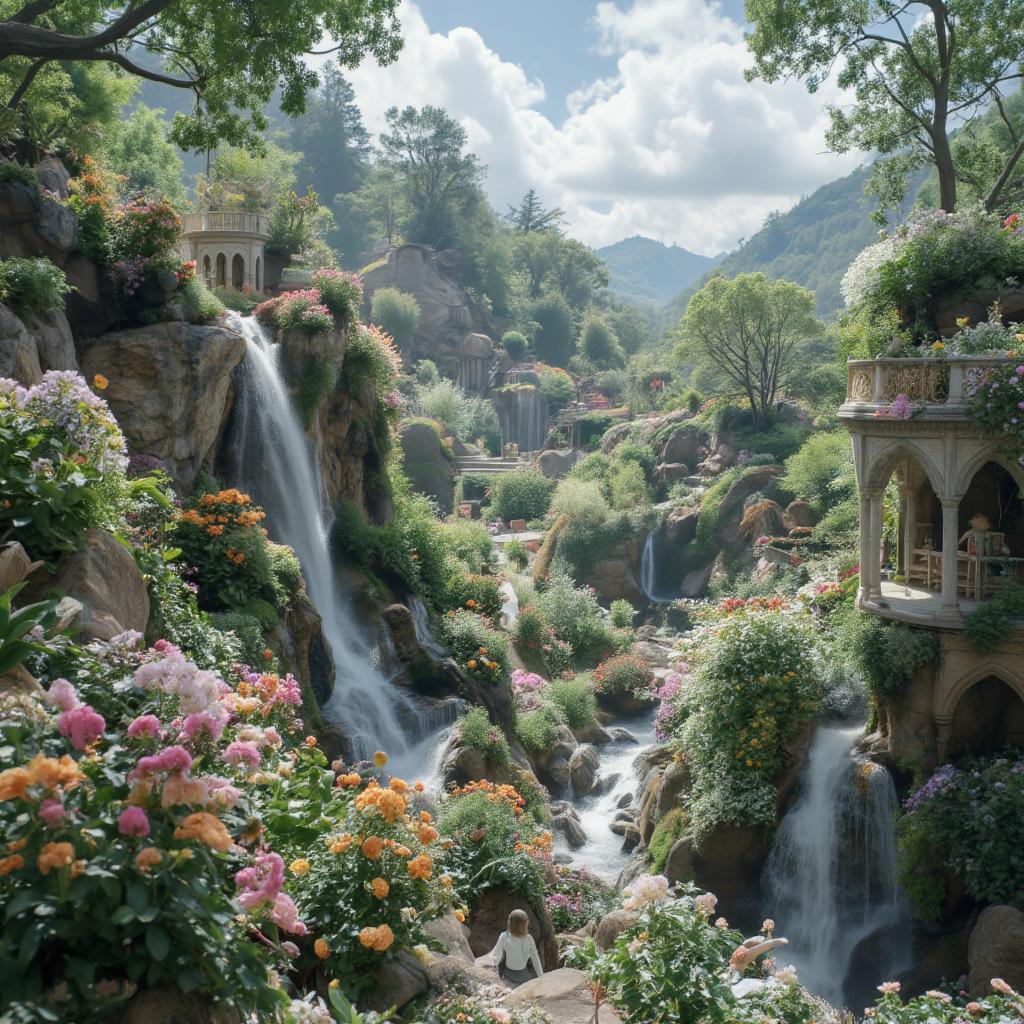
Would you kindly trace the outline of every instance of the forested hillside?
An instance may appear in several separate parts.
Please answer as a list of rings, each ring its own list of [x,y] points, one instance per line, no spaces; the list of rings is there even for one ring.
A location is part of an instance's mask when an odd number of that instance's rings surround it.
[[[711,270],[722,258],[702,256],[677,245],[667,246],[651,238],[635,235],[598,250],[598,254],[609,269],[609,289],[621,299],[631,302],[652,302],[663,304]]]

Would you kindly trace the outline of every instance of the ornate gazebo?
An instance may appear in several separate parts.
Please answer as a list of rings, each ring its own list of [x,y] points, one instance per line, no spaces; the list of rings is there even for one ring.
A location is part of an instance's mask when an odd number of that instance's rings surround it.
[[[261,292],[265,287],[265,244],[269,237],[269,220],[264,214],[231,211],[207,211],[184,215],[184,239],[197,266],[197,275],[208,287],[241,291],[245,289]]]

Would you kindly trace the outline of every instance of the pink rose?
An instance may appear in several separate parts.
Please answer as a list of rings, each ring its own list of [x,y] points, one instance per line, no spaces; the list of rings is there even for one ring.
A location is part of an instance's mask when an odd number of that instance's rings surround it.
[[[131,722],[126,731],[126,735],[130,738],[147,737],[151,738],[156,737],[159,731],[161,723],[155,715],[147,714],[138,717]]]
[[[72,746],[77,750],[82,751],[90,744],[102,737],[106,724],[104,718],[100,715],[89,705],[80,705],[69,710],[63,710],[58,719],[58,731],[70,741]]]
[[[129,806],[122,811],[118,818],[118,831],[123,835],[141,838],[148,836],[151,829],[147,814],[141,807]]]
[[[44,698],[51,707],[59,708],[64,711],[69,711],[80,705],[76,690],[70,682],[63,678],[57,678],[51,685]]]

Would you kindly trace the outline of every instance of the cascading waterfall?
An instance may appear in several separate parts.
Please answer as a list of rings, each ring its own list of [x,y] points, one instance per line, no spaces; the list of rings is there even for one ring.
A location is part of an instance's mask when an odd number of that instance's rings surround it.
[[[646,597],[654,603],[658,600],[655,593],[655,581],[656,577],[654,543],[654,535],[653,531],[647,535],[642,554],[640,570],[640,581],[641,589]]]
[[[870,986],[877,984],[879,970],[889,979],[907,966],[910,919],[898,885],[894,816],[899,805],[892,779],[882,766],[855,757],[854,746],[863,731],[861,726],[821,726],[814,737],[799,797],[780,825],[765,871],[764,887],[768,912],[790,943],[779,958],[793,964],[805,986],[835,1005],[842,1005],[845,995],[852,1006],[864,980],[857,977],[858,946],[870,939]]]
[[[438,726],[412,699],[390,682],[377,667],[375,651],[367,644],[337,589],[328,547],[329,529],[316,461],[296,415],[278,365],[278,349],[254,318],[232,317],[232,326],[246,339],[245,382],[239,390],[235,454],[237,480],[266,509],[271,534],[294,549],[302,565],[310,598],[322,615],[324,631],[336,663],[334,692],[323,709],[326,719],[342,726],[356,757],[365,757],[380,748],[415,769],[414,750],[424,742],[426,729]]]

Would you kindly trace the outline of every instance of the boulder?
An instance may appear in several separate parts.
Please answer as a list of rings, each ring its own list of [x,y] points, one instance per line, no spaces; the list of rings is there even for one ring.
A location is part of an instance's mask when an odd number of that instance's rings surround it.
[[[69,185],[72,176],[60,159],[50,156],[46,156],[34,167],[41,188],[54,194],[63,201],[70,196]]]
[[[570,968],[559,968],[519,986],[511,991],[507,998],[508,1005],[512,1007],[535,1007],[542,1011],[559,1024],[614,1024],[621,1019],[611,1006],[603,1003],[596,1015],[593,989],[587,976],[583,971]]]
[[[687,466],[694,466],[698,463],[702,442],[700,433],[695,427],[688,425],[681,425],[668,436],[661,450],[659,462],[666,464],[683,464]]]
[[[116,1017],[119,1024],[239,1024],[241,1018],[236,1011],[224,1011],[214,1004],[208,998],[196,993],[184,993],[171,986],[161,986],[156,988],[140,990]]]
[[[322,616],[304,591],[300,591],[292,601],[284,616],[284,626],[287,633],[289,667],[310,689],[321,707],[332,695],[335,677],[335,666],[332,651],[324,635]]]
[[[32,386],[41,380],[42,374],[36,342],[29,335],[23,323],[6,306],[0,305],[0,377],[12,378],[25,386]]]
[[[968,952],[970,994],[976,997],[991,994],[991,979],[1000,977],[1018,992],[1024,990],[1024,913],[1008,905],[994,905],[986,908],[979,917],[969,939]]]
[[[557,966],[557,948],[554,929],[546,906],[533,907],[525,897],[503,886],[496,886],[480,891],[469,920],[470,930],[469,942],[474,955],[478,957],[490,953],[502,931],[506,930],[509,914],[516,909],[521,909],[527,914],[530,932],[535,940],[546,970],[553,969]]]
[[[670,486],[677,482],[684,481],[691,475],[689,467],[685,464],[681,463],[661,463],[655,467],[655,475],[659,482],[666,486]]]
[[[639,828],[634,823],[626,823],[623,835],[623,842],[621,848],[621,852],[627,854],[640,847],[641,837]]]
[[[781,507],[774,501],[767,498],[757,501],[745,508],[740,525],[740,535],[746,539],[753,542],[760,536],[775,537],[785,536],[788,532]]]
[[[212,458],[214,446],[226,417],[232,374],[245,355],[245,340],[234,332],[220,326],[198,326],[181,323],[161,323],[151,326],[110,333],[91,340],[81,354],[81,369],[87,380],[100,373],[110,381],[104,395],[127,438],[132,452],[149,454],[163,460],[182,489],[189,492],[200,469]]]
[[[569,761],[570,782],[577,797],[585,796],[593,790],[596,781],[599,764],[598,756],[594,747],[588,744],[577,747]]]
[[[629,540],[613,545],[606,556],[595,563],[586,575],[584,582],[593,587],[599,600],[606,605],[617,599],[625,599],[635,607],[643,607],[647,602],[647,598],[639,584],[637,574],[645,538],[641,534]]]
[[[464,926],[457,919],[452,912],[444,916],[427,922],[424,926],[424,931],[429,935],[442,944],[449,955],[459,958],[470,964],[475,963],[475,958],[464,930]]]
[[[599,950],[606,951],[613,945],[619,935],[631,928],[638,920],[638,914],[634,911],[619,908],[611,911],[603,917],[597,926],[594,939]]]
[[[413,659],[422,651],[417,637],[415,620],[411,611],[408,607],[402,604],[396,603],[386,607],[381,611],[381,616],[390,633],[398,658],[404,662]]]
[[[430,423],[417,420],[412,420],[401,425],[399,432],[404,470],[415,490],[433,499],[445,515],[452,514],[456,471],[452,457],[436,428]]]
[[[816,517],[810,504],[803,500],[795,500],[788,505],[785,511],[786,520],[790,528],[810,528],[816,524]]]
[[[719,507],[715,533],[715,539],[724,547],[734,547],[738,545],[741,537],[740,530],[746,499],[760,491],[785,471],[782,465],[759,465],[748,469],[730,486]]]
[[[539,470],[547,479],[558,480],[568,474],[575,462],[575,451],[571,449],[564,450],[545,450],[539,456],[536,463]]]
[[[571,805],[563,804],[557,811],[552,813],[551,825],[552,830],[563,836],[571,849],[579,849],[587,843],[587,836],[577,813]]]
[[[609,734],[615,742],[634,744],[639,742],[633,733],[625,727],[618,726],[610,729]]]
[[[704,567],[688,572],[683,578],[680,589],[681,598],[695,599],[704,595],[717,563],[713,560]]]
[[[682,836],[673,845],[665,862],[664,873],[670,882],[686,881],[692,878],[694,873],[692,841],[688,836]]]
[[[658,815],[662,817],[680,805],[680,797],[690,786],[690,774],[688,764],[684,761],[672,762],[662,776],[656,797],[656,807]]]
[[[699,508],[685,506],[674,509],[667,516],[665,522],[665,532],[673,545],[682,546],[693,540],[696,536],[699,517]]]
[[[623,793],[615,805],[619,809],[625,809],[631,806],[635,795],[631,792]]]
[[[603,745],[614,741],[609,732],[599,723],[595,721],[589,725],[584,727],[572,730],[575,738],[578,743],[590,743],[596,745]]]
[[[393,958],[385,960],[375,969],[372,986],[360,996],[359,1007],[383,1012],[394,1006],[400,1008],[428,990],[430,982],[426,967],[409,952],[401,951]]]
[[[33,576],[31,590],[36,595],[55,590],[78,601],[82,606],[74,624],[82,641],[95,639],[106,641],[127,630],[134,630],[144,634],[149,617],[150,603],[146,584],[132,556],[112,535],[101,529],[94,528],[87,531],[81,549],[60,557],[54,575],[42,569]]]
[[[61,267],[75,244],[77,224],[76,216],[70,209],[33,186],[13,181],[0,184],[0,220],[4,228],[0,241],[0,258],[18,257],[29,258],[45,256]]]
[[[78,370],[78,365],[74,341],[68,319],[64,312],[61,310],[46,318],[33,318],[27,326],[30,333],[35,338],[40,366],[43,372],[50,370]]]
[[[475,781],[490,777],[485,756],[480,750],[467,746],[452,745],[445,756],[442,765],[442,776],[446,785],[454,784],[460,786],[464,785],[468,782]]]

